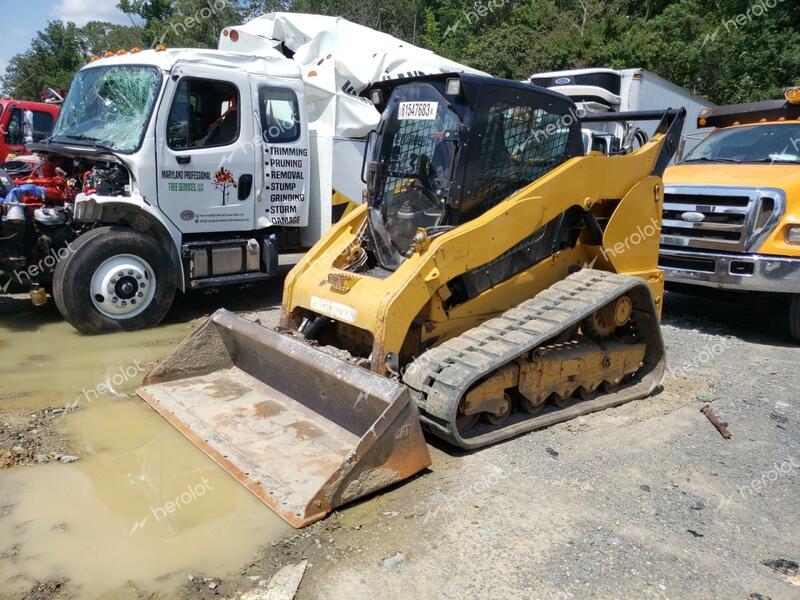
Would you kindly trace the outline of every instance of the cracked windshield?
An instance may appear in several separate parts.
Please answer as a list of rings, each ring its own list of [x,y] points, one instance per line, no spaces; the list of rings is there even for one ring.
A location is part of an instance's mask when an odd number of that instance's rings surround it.
[[[92,143],[124,153],[136,150],[143,135],[161,80],[159,71],[153,67],[139,66],[114,66],[87,69],[77,73],[65,102],[61,117],[54,128],[53,137],[57,142],[63,139]]]

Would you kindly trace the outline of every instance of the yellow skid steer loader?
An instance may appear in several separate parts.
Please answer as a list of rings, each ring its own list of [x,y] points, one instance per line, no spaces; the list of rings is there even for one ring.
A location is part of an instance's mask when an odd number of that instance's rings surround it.
[[[280,328],[272,331],[221,309],[148,376],[139,394],[199,447],[296,528],[318,520],[338,506],[412,476],[430,464],[422,429],[464,449],[478,448],[544,426],[652,394],[662,378],[666,362],[659,324],[664,279],[657,263],[663,197],[662,174],[679,143],[684,111],[599,115],[583,121],[661,121],[651,141],[611,156],[585,150],[575,104],[564,96],[518,82],[462,74],[428,76],[379,83],[369,93],[383,117],[369,142],[362,175],[367,183],[367,202],[340,222],[310,250],[286,278]]]

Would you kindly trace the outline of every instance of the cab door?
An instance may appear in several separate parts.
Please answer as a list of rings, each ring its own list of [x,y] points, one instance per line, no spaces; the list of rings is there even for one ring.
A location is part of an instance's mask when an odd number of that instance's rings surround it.
[[[300,228],[308,226],[311,201],[309,175],[311,159],[303,85],[301,81],[260,75],[251,77],[251,92],[260,133],[260,146],[256,150],[259,160],[255,213],[256,229],[277,226]],[[317,166],[317,173],[325,170]]]
[[[254,180],[256,157],[253,147],[260,134],[256,129],[248,75],[238,70],[200,65],[176,65],[172,71],[159,110],[156,130],[158,205],[167,217],[184,233],[247,231],[254,229]]]
[[[24,110],[17,105],[9,103],[3,112],[0,134],[2,134],[6,153],[24,154],[25,150],[25,129]]]

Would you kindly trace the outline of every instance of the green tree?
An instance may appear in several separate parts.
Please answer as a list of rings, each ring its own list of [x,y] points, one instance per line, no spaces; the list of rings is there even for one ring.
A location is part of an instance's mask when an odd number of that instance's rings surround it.
[[[90,54],[133,46],[150,47],[160,42],[172,47],[215,47],[222,28],[271,11],[289,10],[340,16],[430,49],[441,55],[501,77],[525,79],[535,72],[582,67],[643,67],[717,103],[744,102],[779,96],[785,87],[800,82],[800,13],[793,2],[786,0],[765,11],[752,0],[476,0],[306,0],[119,0],[119,8],[143,25],[139,28],[93,22],[80,29],[71,24],[51,23],[33,41],[29,50],[11,59],[2,85],[5,92],[34,98],[43,87],[63,87]]]
[[[143,21],[143,35],[146,47],[152,47],[159,43],[172,47],[187,47],[216,48],[221,30],[226,26],[240,23],[248,16],[254,16],[259,9],[279,9],[283,3],[264,0],[120,0],[118,8],[125,13]]]
[[[44,31],[37,33],[28,50],[11,58],[7,66],[2,85],[4,93],[16,98],[38,100],[40,92],[48,87],[57,88],[67,87],[75,71],[85,63],[77,27],[73,23],[65,24],[59,21],[49,22]]]
[[[145,41],[145,47],[152,47],[164,32],[164,27],[173,14],[172,0],[119,0],[117,8],[130,17],[138,17],[144,22],[142,36]]]
[[[104,22],[91,22],[79,29],[73,22],[65,24],[60,21],[49,22],[43,31],[37,33],[28,50],[11,58],[2,79],[2,92],[19,99],[38,100],[40,92],[48,88],[61,89],[67,88],[75,72],[82,67],[93,54],[99,54],[107,50],[116,50],[142,44],[139,28],[122,26]]]
[[[106,51],[113,51],[135,47],[141,48],[144,44],[141,27],[123,26],[101,21],[93,21],[78,29],[78,35],[80,39],[83,54],[94,55],[100,55]]]

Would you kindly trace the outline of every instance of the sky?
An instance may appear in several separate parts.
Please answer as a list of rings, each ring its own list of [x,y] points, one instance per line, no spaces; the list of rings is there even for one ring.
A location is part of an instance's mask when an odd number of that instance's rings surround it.
[[[13,9],[4,11],[6,26],[0,39],[0,75],[4,72],[8,60],[14,55],[25,51],[36,32],[44,29],[49,21],[56,20],[71,21],[81,26],[91,20],[97,20],[130,25],[130,19],[116,8],[117,0],[0,0],[0,5],[13,4]],[[13,13],[13,19],[8,18]]]

